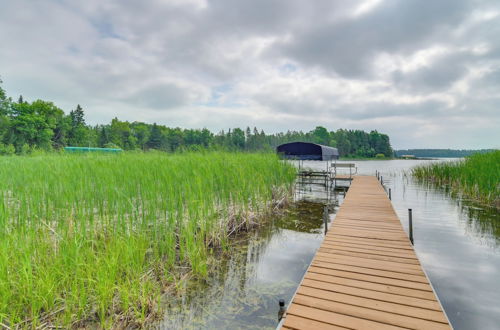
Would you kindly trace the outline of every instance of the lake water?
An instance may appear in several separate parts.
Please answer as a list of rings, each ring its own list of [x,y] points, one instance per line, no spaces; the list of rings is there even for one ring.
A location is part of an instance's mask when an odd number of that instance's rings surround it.
[[[214,259],[212,266],[212,275],[206,280],[191,281],[187,283],[187,292],[181,296],[165,296],[168,306],[165,319],[159,326],[163,328],[210,328],[214,329],[229,328],[237,329],[275,328],[277,324],[278,300],[283,298],[288,304],[323,238],[323,208],[326,202],[330,207],[330,218],[334,221],[336,208],[342,203],[342,194],[328,195],[318,186],[308,186],[299,194],[290,211],[238,240],[231,252]],[[433,161],[415,160],[392,160],[388,161],[354,161],[360,174],[374,175],[376,170],[380,172],[387,188],[391,188],[393,205],[407,231],[408,208],[413,208],[415,250],[451,322],[455,329],[500,329],[500,216],[498,211],[478,206],[466,200],[450,196],[445,187],[433,187],[417,183],[408,173],[411,167]],[[322,170],[326,168],[325,162],[304,162],[303,166]]]

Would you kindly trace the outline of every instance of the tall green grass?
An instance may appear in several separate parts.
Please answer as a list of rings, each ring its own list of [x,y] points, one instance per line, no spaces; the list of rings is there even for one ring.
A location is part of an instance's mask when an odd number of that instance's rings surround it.
[[[110,155],[48,155],[32,157],[0,157],[0,326],[35,327],[53,325],[72,327],[91,324],[107,328],[122,324],[140,325],[161,311],[160,302],[161,293],[178,278],[180,273],[187,271],[199,276],[207,275],[207,259],[213,246],[228,247],[228,234],[249,225],[249,215],[267,212],[276,188],[289,189],[295,175],[294,169],[271,154],[245,154],[212,152],[169,155],[161,153]]]
[[[461,161],[438,163],[414,168],[412,174],[419,179],[431,181],[438,184],[445,184],[450,185],[453,191],[464,195],[481,203],[491,205],[500,208],[500,151],[495,151],[484,154],[475,154]]]

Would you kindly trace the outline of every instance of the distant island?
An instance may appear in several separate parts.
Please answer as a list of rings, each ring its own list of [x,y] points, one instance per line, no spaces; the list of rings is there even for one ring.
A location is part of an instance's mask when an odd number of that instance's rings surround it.
[[[479,149],[475,150],[461,149],[462,150],[454,149],[402,149],[400,150],[395,150],[394,152],[396,157],[403,157],[410,158],[407,156],[413,156],[416,158],[459,158],[469,156],[473,154],[480,153],[486,153],[496,150],[494,149]]]

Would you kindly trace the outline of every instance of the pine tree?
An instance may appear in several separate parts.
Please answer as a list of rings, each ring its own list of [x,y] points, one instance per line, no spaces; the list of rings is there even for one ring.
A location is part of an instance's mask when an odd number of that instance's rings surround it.
[[[104,126],[101,126],[101,128],[99,132],[98,141],[98,143],[99,147],[105,147],[109,142],[109,138],[106,130]]]
[[[71,123],[73,128],[75,128],[81,126],[85,126],[84,112],[80,105],[78,104],[75,110],[71,111],[70,113]]]
[[[148,148],[155,149],[160,149],[161,145],[162,133],[160,129],[156,123],[155,122],[151,128],[151,132],[148,140],[146,144]]]
[[[68,138],[69,145],[76,146],[87,146],[89,143],[88,139],[89,135],[89,130],[86,125],[84,117],[85,115],[82,107],[78,104],[75,110],[70,111],[69,118],[70,124],[69,135],[68,133],[69,140]]]

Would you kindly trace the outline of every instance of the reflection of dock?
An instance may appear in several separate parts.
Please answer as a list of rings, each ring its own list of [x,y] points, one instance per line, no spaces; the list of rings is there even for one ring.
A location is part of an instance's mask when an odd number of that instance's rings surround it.
[[[330,229],[304,277],[302,282],[286,312],[282,327],[290,329],[394,329],[399,328],[424,329],[451,329],[450,324],[416,255],[384,190],[375,177],[356,176]]]

